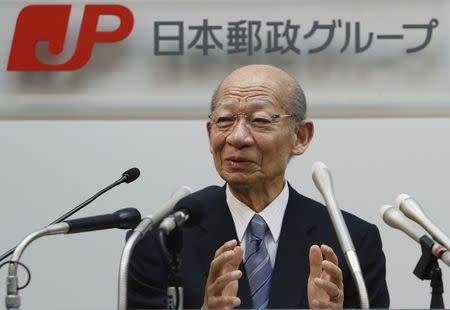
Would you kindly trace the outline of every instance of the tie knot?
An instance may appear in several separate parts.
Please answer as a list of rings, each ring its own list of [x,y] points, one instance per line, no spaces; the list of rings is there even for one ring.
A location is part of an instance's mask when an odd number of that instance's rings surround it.
[[[250,231],[257,239],[262,240],[264,239],[266,230],[267,228],[267,224],[261,216],[257,214],[255,214],[251,220],[250,225]]]

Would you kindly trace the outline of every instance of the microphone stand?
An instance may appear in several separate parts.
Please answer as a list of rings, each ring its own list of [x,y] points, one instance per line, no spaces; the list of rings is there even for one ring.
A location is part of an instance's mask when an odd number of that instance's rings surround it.
[[[13,253],[12,259],[9,265],[7,280],[7,296],[5,297],[5,301],[6,309],[11,310],[18,310],[20,307],[20,298],[18,284],[17,267],[21,257],[23,253],[30,243],[37,239],[45,236],[50,235],[65,233],[69,231],[69,225],[64,222],[62,223],[54,224],[46,227],[42,229],[36,231],[30,234],[20,242]]]
[[[168,259],[169,265],[168,281],[167,294],[167,309],[172,309],[183,310],[183,295],[182,278],[180,270],[181,264],[181,260],[180,253],[183,246],[182,232],[180,228],[175,228],[170,234],[166,236],[164,232],[160,230],[160,238],[161,244]]]
[[[420,241],[422,254],[414,270],[414,274],[421,280],[431,280],[430,285],[432,289],[432,294],[430,306],[430,309],[444,309],[444,304],[442,294],[444,290],[443,289],[442,272],[439,266],[437,257],[432,254],[432,248],[434,241],[427,236],[420,237]]]

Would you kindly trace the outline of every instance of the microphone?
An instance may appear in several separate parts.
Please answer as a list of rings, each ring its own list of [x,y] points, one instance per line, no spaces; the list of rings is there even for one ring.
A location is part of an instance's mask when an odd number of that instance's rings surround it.
[[[64,234],[116,228],[126,229],[135,227],[139,222],[141,217],[139,211],[133,208],[125,208],[111,214],[76,219],[50,225],[34,232],[25,237],[18,245],[13,253],[11,261],[9,265],[7,280],[7,295],[5,301],[7,309],[19,309],[20,305],[20,297],[18,294],[18,286],[17,267],[21,257],[26,248],[35,240],[48,235]]]
[[[68,220],[62,223],[67,223],[69,227],[68,228],[67,234],[77,233],[84,232],[114,228],[125,229],[131,229],[135,227],[140,223],[141,217],[140,213],[137,209],[133,208],[124,208],[113,213],[109,214],[94,216],[71,220]]]
[[[73,209],[58,218],[49,224],[50,225],[54,224],[59,223],[66,219],[75,213],[79,211],[103,194],[116,186],[122,183],[128,183],[132,182],[138,178],[140,174],[139,168],[132,168],[125,171],[122,175],[122,177],[110,185],[103,189],[98,192],[88,199],[77,206]],[[0,256],[0,262],[10,255],[15,251],[16,247],[14,247],[6,252]]]
[[[321,162],[315,162],[312,167],[312,177],[315,185],[323,197],[340,244],[342,250],[346,259],[347,263],[355,281],[360,296],[361,308],[365,309],[369,309],[369,301],[367,291],[358,258],[352,241],[347,227],[344,221],[341,210],[338,206],[334,193],[332,178],[331,174],[327,166]]]
[[[170,215],[163,219],[163,220],[160,224],[159,228],[167,235],[173,230],[178,227],[185,225],[189,226],[193,226],[199,223],[202,218],[204,214],[204,211],[202,207],[196,207],[194,208],[188,208],[182,209]]]
[[[121,209],[111,214],[88,217],[65,221],[63,222],[50,225],[36,231],[30,234],[20,242],[13,254],[12,261],[18,261],[25,249],[32,241],[47,235],[65,234],[76,233],[99,230],[114,228],[127,229],[134,228],[140,222],[141,216],[138,210],[133,208],[124,208],[126,209]]]
[[[417,229],[411,221],[401,212],[396,208],[390,205],[384,205],[380,210],[380,214],[385,223],[391,227],[402,231],[415,241],[420,244],[422,238],[426,238],[431,245],[431,253],[436,257],[440,259],[448,266],[450,266],[450,252],[444,247],[440,244],[434,241],[426,235],[421,235]]]
[[[138,168],[134,167],[129,169],[122,174],[122,178],[126,178],[124,180],[125,183],[130,183],[137,179],[140,175],[140,171]]]
[[[173,193],[169,200],[154,214],[143,218],[129,237],[123,249],[119,269],[118,292],[118,310],[127,310],[127,300],[128,278],[128,269],[130,257],[135,246],[144,236],[147,232],[153,229],[152,228],[171,213],[172,213],[175,206],[180,200],[191,193],[192,191],[189,187],[183,186]]]
[[[429,219],[420,206],[416,200],[406,194],[401,194],[397,197],[396,201],[398,204],[400,210],[409,218],[417,223],[421,226],[436,240],[444,246],[448,250],[450,250],[450,239]]]

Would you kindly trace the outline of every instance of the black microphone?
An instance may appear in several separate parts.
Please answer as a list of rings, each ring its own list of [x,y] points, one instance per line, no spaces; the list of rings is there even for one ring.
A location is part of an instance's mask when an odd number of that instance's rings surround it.
[[[69,225],[69,229],[66,234],[75,233],[86,232],[96,230],[100,230],[113,228],[126,229],[134,229],[140,222],[141,218],[141,214],[137,209],[133,208],[125,208],[115,212],[111,214],[107,214],[82,218],[71,220],[63,221]]]
[[[123,173],[121,178],[105,188],[101,190],[88,199],[77,206],[73,209],[58,218],[49,224],[50,225],[62,222],[63,221],[89,204],[106,192],[120,184],[124,183],[128,183],[132,182],[138,178],[140,174],[139,168],[131,168]],[[10,255],[15,251],[16,247],[14,247],[0,256],[0,262]]]
[[[138,168],[134,167],[135,168],[131,168],[123,173],[122,176],[123,177],[125,178],[125,182],[128,183],[130,183],[137,179],[140,175],[140,171]]]
[[[159,228],[167,235],[176,228],[184,225],[188,226],[192,226],[196,225],[200,222],[203,217],[205,213],[204,208],[200,206],[193,207],[182,208],[168,216],[161,222]]]

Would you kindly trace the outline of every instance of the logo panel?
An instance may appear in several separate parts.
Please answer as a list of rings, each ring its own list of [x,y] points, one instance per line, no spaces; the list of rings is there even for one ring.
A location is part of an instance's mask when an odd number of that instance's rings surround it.
[[[29,5],[23,9],[18,16],[7,69],[9,71],[43,71],[76,70],[84,66],[89,60],[92,54],[93,47],[95,43],[116,42],[125,39],[132,31],[134,20],[132,12],[126,7],[119,5],[86,5],[84,11],[76,48],[73,56],[66,62],[62,64],[46,64],[39,60],[36,54],[36,46],[39,41],[48,41],[49,54],[58,55],[63,51],[65,39],[67,34],[68,24],[72,6],[70,5]],[[116,16],[120,22],[118,28],[113,31],[97,31],[97,28],[100,16],[109,16]]]

